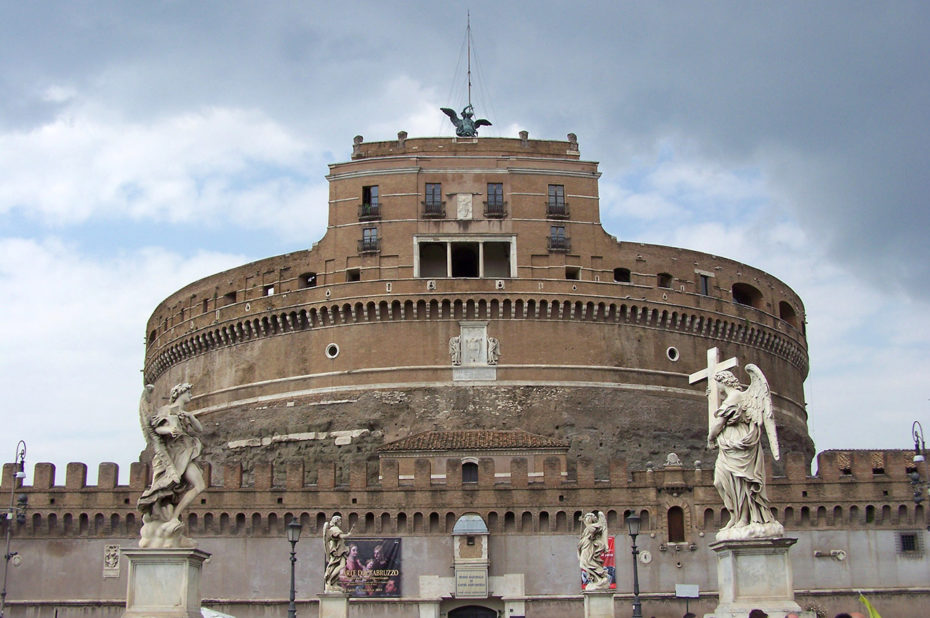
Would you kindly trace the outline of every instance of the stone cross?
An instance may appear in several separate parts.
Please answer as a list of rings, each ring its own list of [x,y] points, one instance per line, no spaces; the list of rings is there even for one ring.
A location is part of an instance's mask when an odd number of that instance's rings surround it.
[[[733,368],[739,365],[736,356],[723,361],[718,361],[718,348],[714,347],[707,350],[707,367],[689,376],[689,384],[694,384],[703,380],[707,379],[709,384],[708,409],[708,419],[709,427],[720,404],[719,399],[719,392],[714,383],[714,375],[718,372]]]

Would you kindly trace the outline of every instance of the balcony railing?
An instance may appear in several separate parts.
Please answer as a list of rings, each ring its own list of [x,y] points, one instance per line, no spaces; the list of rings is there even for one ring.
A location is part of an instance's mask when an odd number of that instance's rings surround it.
[[[504,218],[506,215],[506,202],[490,202],[484,201],[484,216],[487,218]]]
[[[438,202],[424,201],[421,202],[423,209],[422,216],[425,218],[445,218],[445,202]]]
[[[381,207],[379,203],[374,203],[370,204],[360,204],[358,211],[358,217],[360,221],[371,220],[376,220],[381,218]]]
[[[569,204],[566,202],[547,202],[547,218],[569,218]]]
[[[555,236],[549,236],[547,239],[547,247],[550,252],[567,252],[571,250],[571,241],[569,237]]]
[[[358,253],[376,253],[380,251],[380,238],[376,238],[372,239],[360,239],[358,242]]]

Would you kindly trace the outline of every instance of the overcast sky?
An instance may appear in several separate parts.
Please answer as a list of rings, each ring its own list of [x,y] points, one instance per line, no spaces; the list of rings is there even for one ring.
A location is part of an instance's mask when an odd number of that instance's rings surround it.
[[[0,460],[10,462],[17,439],[28,441],[30,463],[55,462],[62,482],[66,462],[118,463],[124,481],[143,444],[136,417],[147,319],[159,301],[187,282],[247,261],[308,247],[326,231],[327,163],[348,160],[354,135],[373,141],[394,139],[400,129],[414,136],[453,135],[440,106],[461,108],[466,100],[464,52],[466,9],[472,10],[474,100],[479,115],[494,122],[481,136],[515,137],[521,129],[542,140],[577,133],[583,158],[600,162],[602,219],[607,230],[622,240],[676,245],[719,254],[767,270],[797,291],[806,303],[811,367],[806,387],[811,433],[818,448],[909,448],[911,422],[919,418],[929,428],[930,263],[927,153],[930,135],[930,3],[827,2],[428,2],[258,3],[254,2],[34,3],[0,0],[0,380],[3,390]]]

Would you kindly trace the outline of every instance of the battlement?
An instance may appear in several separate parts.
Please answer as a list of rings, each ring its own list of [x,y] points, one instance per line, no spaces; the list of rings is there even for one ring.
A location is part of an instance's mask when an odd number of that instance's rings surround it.
[[[217,479],[208,464],[203,468],[210,487],[188,513],[187,523],[194,534],[277,534],[289,518],[299,517],[312,531],[338,511],[364,533],[449,533],[457,517],[466,512],[479,512],[493,531],[524,532],[571,532],[579,514],[592,508],[603,508],[615,526],[629,512],[638,512],[646,519],[645,529],[663,534],[666,510],[682,508],[690,534],[715,529],[727,520],[714,486],[711,466],[664,466],[631,471],[621,458],[610,462],[608,478],[596,478],[591,461],[579,461],[569,475],[558,456],[548,456],[540,473],[529,472],[526,457],[511,457],[508,472],[496,472],[495,458],[480,457],[476,482],[463,481],[461,459],[449,457],[441,469],[427,458],[417,458],[412,476],[398,474],[398,459],[382,457],[379,479],[365,460],[342,469],[331,463],[319,466],[311,484],[304,461],[261,463],[245,470],[240,463],[227,464]],[[768,490],[776,516],[788,527],[925,527],[927,515],[922,505],[914,505],[907,471],[912,465],[909,451],[825,451],[818,456],[818,476],[809,476],[803,455],[789,452],[784,461],[785,476],[770,475]],[[19,525],[17,533],[28,536],[135,535],[141,522],[134,504],[150,480],[149,464],[133,463],[128,485],[119,485],[117,464],[100,463],[97,485],[87,485],[87,466],[81,462],[68,464],[63,485],[56,484],[55,465],[41,462],[34,467],[33,484],[18,487],[30,499],[26,524]],[[0,491],[10,491],[12,464],[5,464]]]

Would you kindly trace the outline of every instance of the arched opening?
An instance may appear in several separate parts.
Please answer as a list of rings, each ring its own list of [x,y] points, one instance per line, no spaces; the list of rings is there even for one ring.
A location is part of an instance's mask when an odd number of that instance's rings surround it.
[[[681,543],[685,542],[684,512],[680,506],[672,506],[667,513],[668,537],[668,542],[673,543]]]
[[[474,462],[464,462],[462,465],[462,483],[478,483],[478,465]]]
[[[732,293],[733,299],[736,303],[753,307],[758,309],[762,308],[763,300],[762,293],[756,288],[748,284],[740,282],[736,283],[732,286]]]
[[[614,282],[629,283],[631,282],[631,273],[630,269],[624,268],[615,268],[613,272],[614,274]]]
[[[312,272],[307,272],[301,274],[298,278],[298,289],[302,289],[314,287],[317,285],[317,277],[316,273]]]
[[[779,317],[796,328],[798,328],[798,320],[797,315],[793,307],[787,301],[779,301]]]
[[[497,618],[498,614],[497,611],[482,606],[472,605],[457,608],[448,612],[448,618]]]

